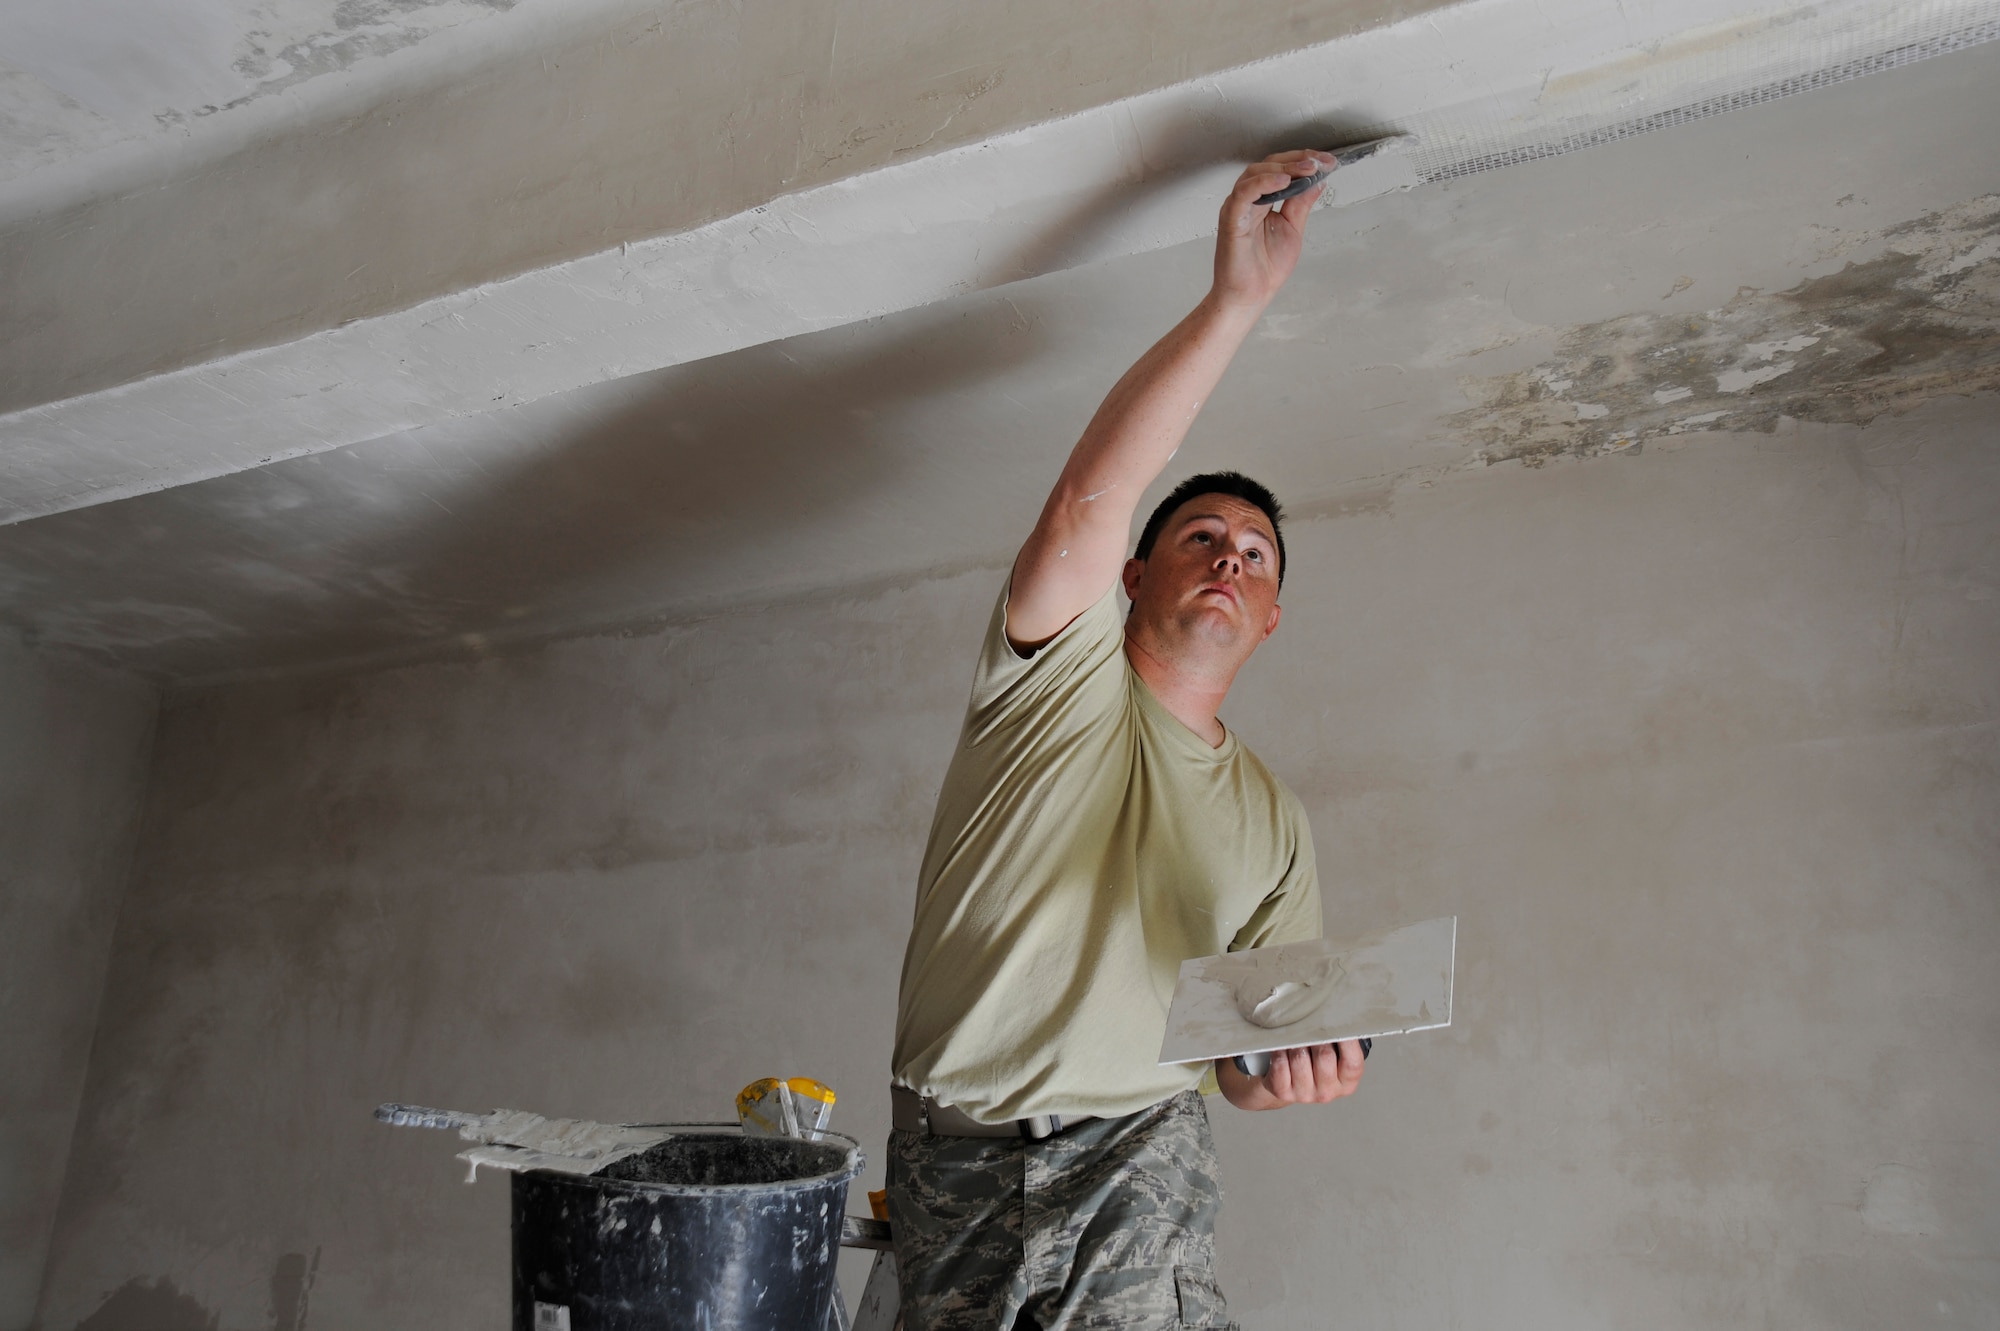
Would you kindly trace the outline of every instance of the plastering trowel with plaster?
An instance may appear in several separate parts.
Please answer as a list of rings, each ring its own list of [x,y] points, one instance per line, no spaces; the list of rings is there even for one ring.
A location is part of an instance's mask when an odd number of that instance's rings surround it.
[[[671,1133],[659,1128],[546,1117],[526,1111],[500,1109],[485,1114],[387,1102],[375,1110],[376,1120],[394,1126],[411,1126],[456,1131],[475,1146],[458,1154],[468,1165],[467,1183],[474,1180],[481,1165],[512,1171],[540,1169],[586,1177],[670,1139]]]
[[[664,1125],[632,1125],[547,1117],[526,1111],[501,1109],[486,1113],[441,1109],[391,1102],[377,1107],[376,1120],[391,1125],[453,1130],[475,1145],[457,1156],[468,1163],[467,1182],[473,1182],[481,1166],[511,1171],[542,1170],[587,1177],[672,1139],[673,1133]],[[830,1088],[813,1078],[795,1077],[787,1079],[765,1078],[747,1085],[736,1099],[738,1121],[745,1135],[794,1137],[817,1142],[825,1132],[836,1097]]]
[[[1456,934],[1456,916],[1340,939],[1317,939],[1183,961],[1170,1007],[1160,1064],[1181,1064],[1233,1057],[1247,1075],[1263,1075],[1273,1051],[1352,1039],[1366,1040],[1450,1025]]]

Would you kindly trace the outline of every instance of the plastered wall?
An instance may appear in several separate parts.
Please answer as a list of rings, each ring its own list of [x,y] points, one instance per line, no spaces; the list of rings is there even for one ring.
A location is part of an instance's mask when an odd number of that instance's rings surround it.
[[[1298,791],[1314,819],[1332,928],[1460,915],[1459,1001],[1451,1030],[1379,1044],[1360,1096],[1342,1106],[1253,1117],[1214,1105],[1228,1188],[1221,1274],[1244,1327],[1990,1327],[2000,1320],[2000,1188],[1990,1112],[1999,1095],[2000,760],[2000,475],[1994,399],[1942,397],[1871,426],[1778,424],[1771,434],[1681,436],[1618,455],[1506,464],[1362,492],[1293,527],[1285,620],[1224,714]],[[879,1155],[895,980],[921,843],[999,568],[455,664],[182,696],[163,714],[143,848],[118,938],[41,1315],[44,1328],[487,1328],[505,1318],[506,1185],[461,1183],[451,1139],[372,1123],[381,1099],[647,1120],[716,1118],[755,1075],[811,1072],[841,1092],[837,1119]],[[1226,461],[1213,443],[1182,454],[1188,468]]]
[[[33,1315],[84,1079],[113,927],[136,835],[155,711],[154,691],[130,677],[30,651],[13,638],[0,636],[0,1066],[0,1329],[20,1331]]]

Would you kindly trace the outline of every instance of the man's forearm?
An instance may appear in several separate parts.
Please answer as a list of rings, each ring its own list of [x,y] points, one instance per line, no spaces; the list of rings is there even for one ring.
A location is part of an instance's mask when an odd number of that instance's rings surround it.
[[[1141,357],[1114,386],[1080,438],[1016,562],[1009,611],[1010,636],[1018,643],[1036,642],[1056,633],[1114,577],[1125,555],[1131,521],[1142,493],[1160,474],[1184,442],[1195,418],[1261,316],[1265,301],[1226,301],[1213,292]]]
[[[1121,496],[1109,509],[1122,509],[1129,519],[1141,491],[1159,476],[1186,438],[1194,420],[1263,313],[1265,302],[1229,301],[1213,292],[1141,357],[1112,388],[1073,451],[1053,497],[1080,503],[1086,496]]]

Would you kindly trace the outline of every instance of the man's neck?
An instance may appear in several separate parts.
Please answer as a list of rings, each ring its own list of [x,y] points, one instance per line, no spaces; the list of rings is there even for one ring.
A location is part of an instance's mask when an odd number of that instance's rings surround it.
[[[1220,747],[1227,737],[1227,731],[1216,715],[1228,692],[1233,675],[1219,682],[1213,677],[1187,668],[1151,653],[1128,633],[1124,642],[1127,658],[1133,669],[1169,714],[1212,747]]]

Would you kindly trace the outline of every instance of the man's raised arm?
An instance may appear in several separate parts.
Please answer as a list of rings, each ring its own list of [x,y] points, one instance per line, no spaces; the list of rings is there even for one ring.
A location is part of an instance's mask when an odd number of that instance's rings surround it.
[[[1008,608],[1008,637],[1019,648],[1037,647],[1055,636],[1117,580],[1124,560],[1131,521],[1141,494],[1178,450],[1196,416],[1260,316],[1295,268],[1317,187],[1277,206],[1257,206],[1252,200],[1335,164],[1328,153],[1298,151],[1277,154],[1244,170],[1221,209],[1212,289],[1193,312],[1148,351],[1115,385],[1081,436],[1014,565]]]

